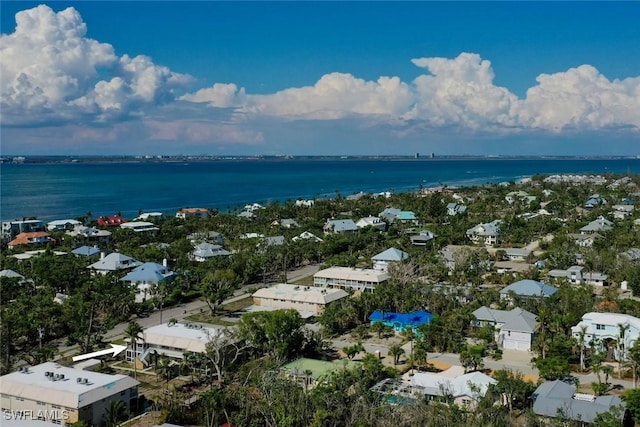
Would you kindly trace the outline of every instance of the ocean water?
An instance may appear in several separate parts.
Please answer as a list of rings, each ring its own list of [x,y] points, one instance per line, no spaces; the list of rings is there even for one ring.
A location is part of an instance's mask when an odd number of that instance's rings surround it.
[[[514,180],[537,174],[578,173],[640,173],[640,159],[382,159],[378,160],[350,159],[311,160],[303,159],[284,159],[280,160],[224,160],[204,162],[157,162],[9,164],[0,164],[0,219],[6,220],[32,216],[45,220],[73,218],[91,211],[94,217],[113,214],[119,211],[126,217],[136,216],[138,211],[160,211],[172,216],[181,207],[200,207],[215,208],[226,211],[241,207],[248,203],[265,203],[301,198],[334,197],[337,191],[345,196],[361,191],[369,193],[386,191],[400,192],[417,190],[420,186],[427,187],[442,185],[478,185]]]

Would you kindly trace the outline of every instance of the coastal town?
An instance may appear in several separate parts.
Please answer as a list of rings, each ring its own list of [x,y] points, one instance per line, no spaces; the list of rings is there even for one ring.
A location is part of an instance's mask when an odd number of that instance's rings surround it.
[[[29,217],[3,221],[0,261],[0,384],[3,426],[370,426],[632,426],[640,423],[640,339],[640,215],[634,207],[640,199],[640,175],[538,175],[523,180],[481,186],[420,188],[408,193],[358,193],[333,197],[268,203],[256,200],[228,213],[204,206],[185,207],[175,212],[141,212],[133,219],[119,213],[44,221]]]

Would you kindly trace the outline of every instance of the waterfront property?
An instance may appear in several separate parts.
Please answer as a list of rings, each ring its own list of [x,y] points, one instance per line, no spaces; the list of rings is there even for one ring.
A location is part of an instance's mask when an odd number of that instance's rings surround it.
[[[119,225],[123,229],[131,230],[137,233],[146,232],[151,232],[153,233],[158,231],[159,229],[154,223],[143,221],[134,221],[130,222],[126,222]]]
[[[342,289],[321,287],[307,286],[280,283],[266,288],[259,289],[252,294],[254,305],[262,308],[281,309],[293,309],[299,312],[303,318],[321,314],[328,304],[348,296],[348,293]]]
[[[209,213],[208,209],[204,208],[184,208],[179,210],[176,214],[176,218],[185,219],[190,218],[205,219],[209,218]]]
[[[47,362],[31,367],[23,367],[0,378],[2,386],[1,405],[3,410],[12,411],[30,411],[43,421],[49,421],[59,425],[70,425],[79,421],[92,425],[101,426],[104,422],[104,415],[111,404],[118,401],[123,402],[127,411],[134,411],[137,403],[139,381],[125,375],[113,375],[81,370],[62,366],[54,362]]]
[[[317,272],[314,276],[314,286],[327,287],[332,287],[346,289],[350,289],[356,291],[366,291],[373,292],[376,287],[381,285],[388,281],[389,277],[388,273],[377,270],[345,267],[331,267]]]
[[[323,231],[327,234],[337,234],[352,233],[358,230],[356,223],[351,219],[341,219],[343,220],[329,219],[323,227]]]
[[[64,219],[62,220],[55,220],[47,223],[47,229],[50,231],[59,231],[64,230],[62,231],[73,230],[77,226],[83,224],[79,221],[74,219]]]
[[[128,220],[124,218],[119,215],[112,215],[110,216],[102,216],[98,218],[97,223],[98,226],[107,227],[116,227],[127,222]]]
[[[18,234],[14,239],[10,241],[7,245],[9,249],[13,249],[19,246],[27,245],[29,246],[46,244],[53,241],[53,240],[48,232],[40,231],[35,232],[23,232]]]
[[[509,311],[493,309],[483,306],[473,312],[475,319],[472,323],[477,327],[481,327],[489,325],[493,327],[495,332],[495,340],[498,345],[505,349],[524,351],[530,351],[534,339],[534,335],[537,328],[537,319],[534,314],[520,308],[515,308]]]
[[[2,238],[13,239],[19,234],[22,233],[28,233],[41,231],[45,231],[45,226],[42,220],[32,219],[30,220],[22,220],[6,221],[2,223]]]

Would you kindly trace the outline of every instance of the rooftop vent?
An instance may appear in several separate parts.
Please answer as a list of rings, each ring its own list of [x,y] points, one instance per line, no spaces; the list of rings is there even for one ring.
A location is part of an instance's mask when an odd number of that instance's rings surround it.
[[[77,377],[76,381],[78,382],[76,383],[82,383],[82,379],[81,377]]]

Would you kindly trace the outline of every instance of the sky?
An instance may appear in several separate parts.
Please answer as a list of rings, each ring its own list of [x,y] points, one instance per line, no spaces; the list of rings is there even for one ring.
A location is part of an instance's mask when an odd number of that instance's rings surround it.
[[[55,2],[1,1],[0,6],[0,155],[410,155],[417,153],[444,155],[640,155],[640,2],[382,2],[315,2],[111,1]]]

